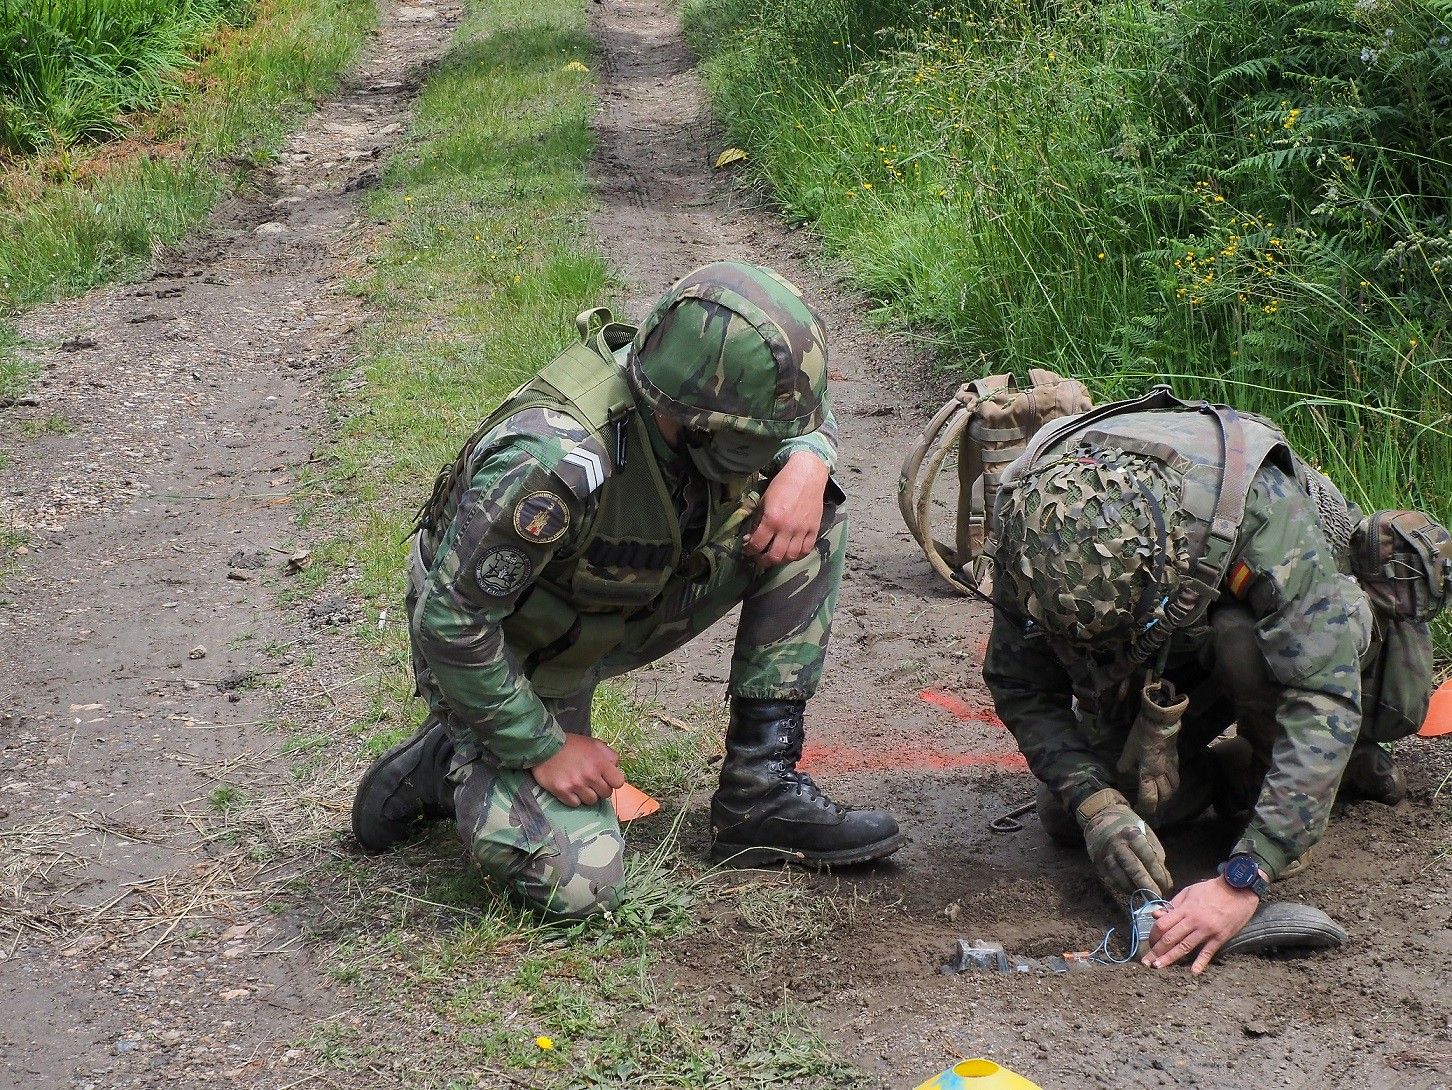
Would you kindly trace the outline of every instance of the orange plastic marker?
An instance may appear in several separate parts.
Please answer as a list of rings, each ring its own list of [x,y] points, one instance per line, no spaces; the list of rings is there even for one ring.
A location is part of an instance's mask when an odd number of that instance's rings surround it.
[[[1452,734],[1452,678],[1445,682],[1433,693],[1426,718],[1418,733],[1422,737],[1436,737]]]
[[[658,801],[627,782],[612,793],[611,800],[619,821],[628,822],[657,813],[661,807]]]

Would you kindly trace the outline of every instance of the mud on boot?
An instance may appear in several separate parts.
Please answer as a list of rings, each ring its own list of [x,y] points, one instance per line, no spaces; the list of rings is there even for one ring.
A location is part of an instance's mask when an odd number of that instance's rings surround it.
[[[430,823],[453,816],[453,786],[446,780],[454,745],[442,723],[430,716],[413,736],[384,753],[368,769],[359,786],[352,809],[352,827],[356,839],[365,850],[374,853],[385,851],[419,835]]]
[[[1372,800],[1390,806],[1398,804],[1406,796],[1407,786],[1405,775],[1395,764],[1391,753],[1378,744],[1368,741],[1357,741],[1347,765],[1340,786],[1340,792],[1345,796]]]
[[[711,802],[712,857],[743,867],[786,861],[825,864],[848,864],[880,859],[899,849],[906,841],[894,818],[887,811],[855,809],[837,804],[824,794],[807,774],[795,770],[804,743],[804,701],[734,698],[719,786]]]

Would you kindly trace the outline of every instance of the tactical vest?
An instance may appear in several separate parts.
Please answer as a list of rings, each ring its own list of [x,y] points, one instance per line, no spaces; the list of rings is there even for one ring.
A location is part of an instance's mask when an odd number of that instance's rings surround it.
[[[506,419],[527,409],[542,408],[567,416],[592,435],[608,454],[610,464],[599,487],[578,497],[592,497],[596,509],[587,529],[570,553],[558,555],[547,564],[502,626],[506,643],[540,697],[564,697],[578,692],[588,683],[590,670],[622,642],[628,617],[654,607],[671,578],[683,570],[706,573],[715,551],[740,521],[741,493],[709,484],[705,535],[699,548],[684,556],[681,522],[641,414],[622,370],[623,355],[635,335],[634,327],[611,321],[609,311],[601,307],[577,317],[581,337],[533,378],[515,390],[476,430],[453,465],[443,471],[420,518],[420,528],[430,532],[444,525],[476,470],[474,454],[483,438]]]
[[[1215,601],[1238,542],[1246,501],[1256,473],[1267,461],[1276,464],[1304,487],[1302,466],[1281,432],[1265,419],[1204,402],[1186,402],[1174,397],[1165,386],[1138,399],[1110,404],[1047,424],[1033,438],[1024,454],[1004,472],[1001,503],[1033,468],[1083,447],[1095,449],[1115,448],[1158,461],[1179,483],[1191,567],[1167,613],[1169,624],[1155,627],[1138,637],[1125,663],[1126,671],[1155,663],[1174,632],[1196,625]]]

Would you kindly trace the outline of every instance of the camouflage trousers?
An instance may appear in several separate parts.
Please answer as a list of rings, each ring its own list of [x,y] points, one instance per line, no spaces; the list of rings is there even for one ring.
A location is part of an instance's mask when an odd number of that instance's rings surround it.
[[[669,582],[656,610],[628,620],[622,644],[599,663],[578,693],[542,701],[567,732],[589,735],[592,698],[598,682],[653,662],[698,636],[739,605],[741,609],[731,663],[729,689],[733,697],[809,700],[820,681],[845,559],[847,522],[835,508],[829,508],[814,550],[801,560],[763,570],[739,552],[717,556],[709,574],[693,579],[681,576]],[[484,874],[525,903],[557,916],[585,916],[618,904],[623,878],[623,836],[609,800],[593,806],[569,807],[539,787],[529,770],[500,769],[469,728],[450,715],[447,700],[416,649],[412,662],[419,693],[456,740],[457,754],[449,777],[454,784],[457,828]],[[412,570],[408,605],[411,618],[422,579]]]

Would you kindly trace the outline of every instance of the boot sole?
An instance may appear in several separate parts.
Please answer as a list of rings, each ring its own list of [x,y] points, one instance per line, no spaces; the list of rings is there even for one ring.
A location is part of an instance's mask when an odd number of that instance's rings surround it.
[[[900,832],[882,840],[859,847],[826,852],[741,844],[719,841],[713,843],[710,854],[713,859],[734,867],[753,867],[784,863],[793,863],[805,865],[844,865],[869,862],[884,858],[895,852],[907,842],[907,836]]]
[[[350,814],[352,831],[357,842],[368,854],[380,854],[409,841],[422,834],[431,822],[419,821],[406,826],[408,834],[380,845],[368,841],[361,835],[359,825],[359,801],[367,795],[373,783],[389,765],[394,757],[420,739],[416,733],[392,747],[374,761],[360,782]],[[421,759],[422,747],[420,745],[420,758],[400,777],[400,781],[417,770]]]

